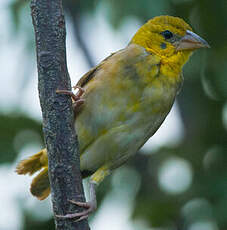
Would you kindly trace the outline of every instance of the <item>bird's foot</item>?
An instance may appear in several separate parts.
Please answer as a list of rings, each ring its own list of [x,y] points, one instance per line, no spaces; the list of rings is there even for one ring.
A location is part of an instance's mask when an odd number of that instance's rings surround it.
[[[78,114],[80,106],[83,104],[84,104],[85,100],[80,97],[83,95],[83,94],[85,90],[82,88],[78,86],[74,86],[73,89],[78,89],[78,91],[75,95],[72,91],[68,90],[56,90],[56,93],[61,94],[63,94],[71,96],[71,97],[73,101],[73,107],[74,115],[76,116]]]
[[[75,102],[81,99],[81,97],[83,94],[85,90],[82,88],[78,86],[74,86],[73,89],[78,89],[78,91],[75,95],[72,91],[68,90],[56,90],[56,93],[61,94],[65,94],[71,96],[71,97],[73,100]]]
[[[75,221],[77,222],[82,220],[88,218],[89,214],[90,214],[96,210],[97,206],[97,205],[96,201],[84,202],[79,202],[71,200],[68,201],[76,205],[84,208],[87,209],[81,212],[69,214],[63,215],[56,215],[56,217],[60,218],[69,219],[73,219],[77,218],[76,219]]]
[[[71,202],[71,203],[81,207],[85,208],[85,210],[81,212],[69,214],[63,215],[57,215],[55,216],[59,218],[74,219],[74,218],[76,219],[75,221],[77,222],[82,220],[88,218],[89,214],[90,214],[95,211],[97,207],[96,192],[95,193],[96,184],[90,182],[90,189],[89,187],[90,193],[90,199],[92,199],[88,202],[79,202],[71,200],[68,201]]]

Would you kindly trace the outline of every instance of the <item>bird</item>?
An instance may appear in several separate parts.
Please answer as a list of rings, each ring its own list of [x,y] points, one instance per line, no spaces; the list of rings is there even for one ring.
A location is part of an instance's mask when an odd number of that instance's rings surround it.
[[[79,221],[86,218],[97,208],[96,193],[96,187],[102,182],[104,178],[134,155],[159,128],[170,111],[177,95],[182,87],[183,79],[182,68],[194,51],[200,48],[210,48],[209,44],[192,30],[191,26],[182,19],[178,17],[164,15],[160,15],[148,20],[144,25],[139,28],[125,48],[113,53],[84,75],[78,82],[75,87],[79,90],[75,96],[71,91],[63,90],[59,90],[55,93],[67,94],[72,97],[75,114],[75,128],[78,138],[80,157],[80,169],[82,177],[90,177],[90,200],[87,202],[69,201],[74,204],[83,207],[85,211],[63,215],[56,215],[60,218],[74,218]],[[46,199],[50,192],[50,188],[48,176],[48,156],[46,148],[36,154],[22,161],[17,165],[16,172],[19,174],[33,174],[39,170],[39,174],[32,180],[30,192],[40,200]]]

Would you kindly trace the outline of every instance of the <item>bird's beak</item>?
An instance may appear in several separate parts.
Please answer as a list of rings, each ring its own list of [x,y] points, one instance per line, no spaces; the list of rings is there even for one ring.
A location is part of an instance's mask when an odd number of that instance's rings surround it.
[[[192,50],[200,48],[210,48],[209,44],[203,39],[199,36],[191,31],[187,30],[185,36],[183,36],[176,46],[176,50],[178,51],[183,50]]]

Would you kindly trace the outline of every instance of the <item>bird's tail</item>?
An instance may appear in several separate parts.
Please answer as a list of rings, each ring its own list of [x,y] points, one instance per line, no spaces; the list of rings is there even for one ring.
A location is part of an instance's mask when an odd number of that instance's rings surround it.
[[[30,190],[32,194],[38,198],[39,200],[43,200],[44,199],[48,196],[50,192],[50,188],[48,174],[48,162],[47,153],[46,149],[42,149],[41,151],[27,159],[23,160],[18,164],[16,168],[16,172],[19,174],[27,174],[31,175],[38,171],[42,170],[41,171],[32,181]]]

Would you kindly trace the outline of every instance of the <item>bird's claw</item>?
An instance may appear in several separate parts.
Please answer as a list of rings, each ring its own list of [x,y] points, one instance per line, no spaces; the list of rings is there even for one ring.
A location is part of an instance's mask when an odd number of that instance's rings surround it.
[[[78,206],[85,208],[87,209],[81,212],[69,214],[63,215],[56,215],[56,217],[66,219],[71,219],[78,218],[74,221],[76,222],[80,221],[84,219],[88,218],[89,214],[90,214],[95,211],[97,206],[96,203],[97,202],[79,202],[71,200],[68,201],[70,202],[77,205]]]
[[[76,95],[79,97],[83,96],[82,95],[85,91],[82,87],[78,86],[74,86],[71,88],[76,89],[78,89],[78,93]]]
[[[83,94],[85,90],[82,88],[78,86],[73,86],[73,89],[78,89],[78,91],[75,95],[73,92],[69,90],[56,90],[56,93],[61,94],[65,94],[71,96],[71,97],[73,100],[75,102],[81,99],[81,97]]]
[[[86,101],[80,97],[83,95],[83,94],[85,90],[82,88],[78,86],[73,86],[73,89],[78,89],[78,91],[75,95],[72,91],[68,90],[56,90],[56,93],[61,94],[63,94],[71,96],[71,97],[73,101],[73,105],[74,115],[76,116],[78,114],[80,106]]]

